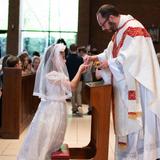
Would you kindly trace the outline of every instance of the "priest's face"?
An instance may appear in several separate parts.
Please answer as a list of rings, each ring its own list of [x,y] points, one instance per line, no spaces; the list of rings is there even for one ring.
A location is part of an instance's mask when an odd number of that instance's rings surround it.
[[[117,30],[116,23],[112,21],[111,22],[111,17],[108,18],[110,19],[106,19],[101,16],[101,14],[98,14],[97,16],[97,20],[100,27],[101,27],[103,31],[111,32],[115,32]]]

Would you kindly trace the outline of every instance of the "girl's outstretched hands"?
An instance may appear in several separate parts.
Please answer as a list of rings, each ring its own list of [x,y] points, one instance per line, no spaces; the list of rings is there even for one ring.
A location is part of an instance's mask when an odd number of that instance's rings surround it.
[[[84,63],[80,65],[79,69],[80,73],[84,73],[85,72],[89,69],[90,65],[89,64],[85,64],[85,61]]]

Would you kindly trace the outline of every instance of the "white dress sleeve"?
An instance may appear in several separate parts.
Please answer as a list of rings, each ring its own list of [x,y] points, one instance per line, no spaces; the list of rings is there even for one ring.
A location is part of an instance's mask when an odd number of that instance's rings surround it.
[[[59,89],[60,87],[62,92],[60,93],[64,93],[61,95],[65,94],[64,95],[66,99],[67,98],[71,97],[71,88],[69,78],[63,73],[61,73],[54,71],[50,72],[46,75],[46,77],[48,81],[51,85],[53,88],[53,86],[57,88],[59,85]],[[62,96],[60,96],[62,97],[64,96]]]
[[[62,73],[61,73],[54,71],[50,72],[46,75],[46,77],[50,83],[55,84],[56,83],[57,84],[62,82],[62,81],[66,82],[64,81],[68,81],[68,77],[64,75],[66,74]]]

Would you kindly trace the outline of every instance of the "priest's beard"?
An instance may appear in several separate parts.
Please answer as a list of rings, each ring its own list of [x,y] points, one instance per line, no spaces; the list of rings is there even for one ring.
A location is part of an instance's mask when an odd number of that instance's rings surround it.
[[[108,32],[113,32],[113,33],[117,31],[117,27],[115,23],[110,21],[108,23],[110,27],[108,30]]]

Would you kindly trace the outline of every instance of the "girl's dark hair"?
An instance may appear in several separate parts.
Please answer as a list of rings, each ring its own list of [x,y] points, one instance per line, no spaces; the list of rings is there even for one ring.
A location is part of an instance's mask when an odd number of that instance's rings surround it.
[[[119,12],[117,9],[114,5],[106,4],[104,5],[103,5],[98,9],[97,14],[101,14],[102,17],[106,19],[109,19],[109,16],[112,15],[118,17],[120,13]]]
[[[59,43],[64,43],[62,44],[66,45],[66,43],[64,39],[63,38],[59,38],[56,43],[58,44]]]
[[[58,43],[56,44],[60,43],[64,44],[66,46],[65,51],[65,59],[68,55],[68,51],[69,53],[67,46],[67,44],[63,38],[59,38],[56,43]]]

